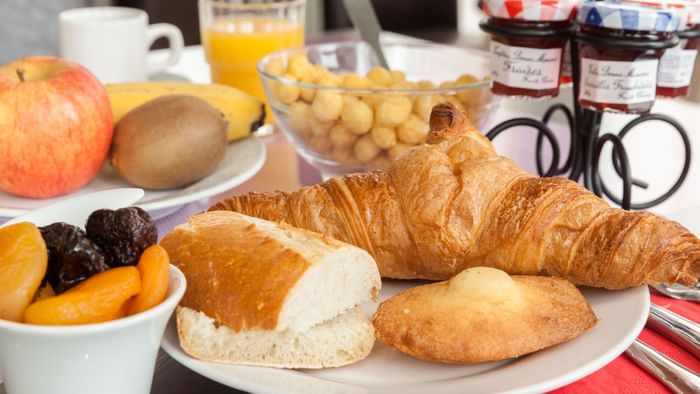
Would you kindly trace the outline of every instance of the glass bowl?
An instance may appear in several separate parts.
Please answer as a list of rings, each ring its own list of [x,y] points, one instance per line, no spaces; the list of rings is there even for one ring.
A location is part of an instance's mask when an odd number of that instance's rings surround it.
[[[497,105],[497,98],[490,93],[489,67],[490,59],[487,52],[453,47],[431,43],[399,43],[382,45],[391,70],[377,69],[379,62],[370,47],[365,42],[340,42],[313,45],[274,52],[264,57],[258,64],[258,69],[269,104],[281,129],[304,158],[321,171],[324,177],[347,173],[386,168],[393,159],[414,145],[424,143],[427,136],[430,111],[435,104],[447,101],[462,109],[477,127],[483,126]]]

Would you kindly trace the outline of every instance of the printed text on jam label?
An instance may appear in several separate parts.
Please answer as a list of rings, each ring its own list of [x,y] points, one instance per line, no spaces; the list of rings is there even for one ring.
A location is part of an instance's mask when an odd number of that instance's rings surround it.
[[[697,50],[680,49],[680,44],[678,47],[668,50],[666,50],[660,61],[657,81],[657,85],[663,87],[675,88],[688,86],[691,81]]]
[[[655,100],[656,84],[656,77],[659,63],[657,59],[640,60],[632,62],[614,61],[599,61],[582,57],[581,62],[581,81],[579,98],[598,103],[631,104],[651,101]]]
[[[562,53],[561,49],[538,49],[509,46],[492,41],[491,45],[492,75],[493,80],[510,87],[541,90],[556,88],[559,83],[559,76]]]

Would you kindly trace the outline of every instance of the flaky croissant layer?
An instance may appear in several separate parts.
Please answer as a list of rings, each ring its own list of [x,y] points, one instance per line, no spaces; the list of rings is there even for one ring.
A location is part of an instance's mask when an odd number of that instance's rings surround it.
[[[252,193],[220,202],[209,209],[232,210],[318,232],[365,249],[375,257],[382,277],[444,280],[469,267],[488,266],[503,270],[510,274],[546,274],[564,277],[577,284],[614,289],[628,288],[642,284],[669,283],[695,284],[700,274],[700,240],[679,224],[645,212],[629,212],[612,207],[577,183],[563,178],[542,178],[526,173],[508,158],[497,155],[492,145],[450,104],[440,104],[433,109],[428,143],[414,148],[398,158],[388,170],[346,175],[292,192]]]

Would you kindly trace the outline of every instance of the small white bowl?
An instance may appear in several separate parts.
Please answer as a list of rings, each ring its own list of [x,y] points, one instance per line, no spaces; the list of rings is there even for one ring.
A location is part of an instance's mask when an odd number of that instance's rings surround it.
[[[72,326],[42,326],[0,320],[0,376],[4,376],[5,389],[7,393],[38,394],[61,392],[74,394],[141,393],[145,394],[150,392],[157,354],[165,328],[175,308],[183,296],[186,286],[186,279],[180,270],[171,265],[169,271],[169,287],[166,299],[158,305],[146,311],[127,317],[107,322]],[[115,209],[133,204],[144,194],[141,189],[115,189],[83,195],[41,208],[13,220],[12,223],[29,221],[41,226],[60,220],[83,228],[88,215],[94,210],[104,208]]]
[[[168,295],[164,301],[149,310],[127,317],[103,323],[69,326],[40,326],[0,320],[0,368],[4,376],[6,393],[39,394],[58,392],[75,394],[140,393],[146,394],[150,392],[157,354],[165,328],[176,306],[183,296],[187,283],[182,272],[171,264]]]

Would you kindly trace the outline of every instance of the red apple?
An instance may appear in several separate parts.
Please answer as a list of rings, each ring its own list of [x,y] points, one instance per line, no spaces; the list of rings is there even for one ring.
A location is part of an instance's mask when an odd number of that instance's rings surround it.
[[[88,70],[77,64],[56,57],[28,57],[0,66],[0,189],[20,197],[45,198],[69,193],[85,185],[100,171],[108,153],[113,131],[113,119],[110,104],[104,87]]]

